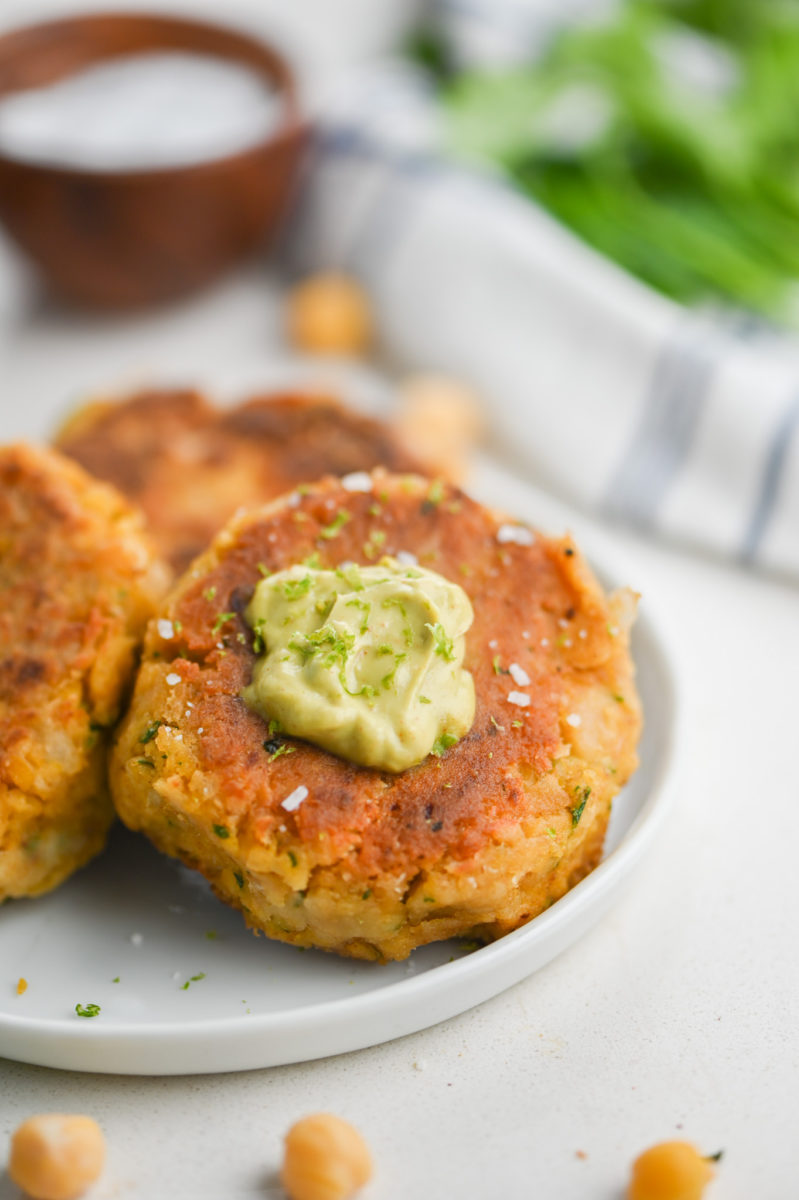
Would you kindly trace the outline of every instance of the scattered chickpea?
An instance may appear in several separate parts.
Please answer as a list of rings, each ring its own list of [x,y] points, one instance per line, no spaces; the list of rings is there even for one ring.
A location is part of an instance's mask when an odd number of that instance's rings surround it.
[[[360,355],[367,351],[373,339],[373,318],[370,303],[363,289],[355,280],[343,274],[330,272],[313,276],[297,285],[289,294],[287,317],[289,337],[297,347],[309,353],[327,354]]]
[[[485,424],[478,399],[468,387],[446,376],[431,374],[421,374],[407,379],[400,388],[401,405],[396,421],[397,430],[410,451],[455,482],[462,482],[467,472],[469,454],[484,432]]]
[[[702,1156],[692,1144],[681,1141],[673,1141],[654,1145],[642,1153],[634,1162],[626,1200],[701,1200],[706,1184],[714,1177],[714,1171],[708,1159]]]
[[[295,1123],[287,1133],[281,1179],[291,1200],[346,1200],[357,1192],[372,1176],[372,1163],[368,1148],[358,1131],[345,1121],[331,1114],[322,1113],[309,1116]]]
[[[80,1115],[42,1114],[30,1118],[21,1124],[12,1136],[8,1169],[10,1178],[34,1200],[75,1200],[100,1176],[105,1158],[105,1143],[101,1129],[92,1118]]]

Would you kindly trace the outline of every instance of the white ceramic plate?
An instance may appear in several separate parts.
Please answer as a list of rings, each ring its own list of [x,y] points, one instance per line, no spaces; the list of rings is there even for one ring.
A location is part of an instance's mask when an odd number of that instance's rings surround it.
[[[144,840],[117,828],[107,853],[56,892],[36,901],[9,902],[0,911],[0,1056],[66,1069],[132,1074],[174,1074],[230,1071],[307,1060],[373,1045],[425,1028],[482,1002],[540,968],[589,930],[610,906],[657,831],[664,808],[666,778],[671,759],[675,714],[673,683],[667,656],[645,606],[634,629],[633,649],[646,716],[639,771],[615,802],[603,863],[586,879],[532,923],[486,947],[470,951],[461,941],[417,949],[407,962],[381,966],[353,962],[253,938],[237,914],[217,901],[199,876],[157,853]],[[482,498],[547,527],[553,512],[542,513],[539,495],[485,466],[476,489]],[[622,580],[589,545],[587,549],[607,583]],[[89,1019],[76,1016],[75,1005],[99,1004],[101,1014]],[[29,981],[24,996],[15,994],[19,976]],[[625,570],[623,582],[634,581],[634,570]]]

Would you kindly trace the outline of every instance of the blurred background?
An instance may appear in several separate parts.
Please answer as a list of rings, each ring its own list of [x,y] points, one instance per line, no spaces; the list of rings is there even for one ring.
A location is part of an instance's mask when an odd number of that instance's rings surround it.
[[[397,380],[424,371],[467,390],[466,407],[506,463],[546,490],[608,521],[795,578],[799,568],[799,411],[795,338],[799,268],[799,179],[795,165],[799,6],[792,0],[419,0],[302,0],[214,6],[197,1],[160,5],[162,14],[224,23],[227,34],[127,36],[62,27],[38,38],[13,37],[18,25],[75,16],[71,5],[3,2],[0,13],[0,265],[1,401],[7,434],[45,434],[77,398],[159,380],[235,389],[321,371],[357,401],[386,403]],[[333,285],[299,299],[306,322],[292,318],[293,288],[332,271]],[[107,3],[83,5],[83,13],[115,11]],[[256,61],[264,43],[281,61]]]

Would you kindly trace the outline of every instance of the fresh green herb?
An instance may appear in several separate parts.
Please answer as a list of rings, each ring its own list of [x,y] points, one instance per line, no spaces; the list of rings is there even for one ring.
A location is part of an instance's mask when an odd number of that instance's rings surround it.
[[[436,740],[431,751],[436,757],[440,757],[451,747],[457,743],[458,739],[455,735],[447,733],[442,733]]]
[[[239,888],[243,890],[244,882],[244,878],[242,872],[234,872],[234,877]]]
[[[490,721],[492,725],[497,731],[504,732],[504,726],[497,722],[496,718],[492,715],[490,715]]]
[[[296,867],[298,864],[298,860],[296,854],[291,850],[288,851],[288,856],[291,863],[292,867]]]
[[[206,974],[202,972],[193,976],[188,980],[184,982],[182,986],[182,990],[188,990],[191,983],[195,982],[200,981],[206,978]]]
[[[372,530],[367,541],[363,546],[363,553],[367,559],[372,560],[379,556],[386,541],[386,534],[384,530]]]
[[[493,657],[492,662],[493,670],[496,675],[504,674],[505,675],[509,674],[509,670],[502,667],[500,657],[498,654]]]
[[[219,838],[224,840],[230,838],[230,831],[226,826],[219,824],[213,824],[212,827],[214,832]]]
[[[608,9],[606,19],[564,30],[534,64],[443,78],[445,136],[456,154],[503,171],[515,185],[594,247],[655,288],[685,304],[705,304],[713,299],[792,323],[799,264],[799,200],[791,168],[799,152],[799,137],[794,116],[799,98],[799,33],[794,2],[733,0],[624,0]]]
[[[145,767],[152,769],[155,769],[155,764],[151,759],[147,758],[138,758],[134,761],[140,766]]]
[[[372,888],[368,888],[362,893],[361,900],[367,900],[371,896],[372,892]]]
[[[617,703],[621,704],[625,703],[625,699],[622,695],[618,694],[613,694],[613,698]]]
[[[355,607],[362,611],[363,615],[359,631],[361,635],[366,634],[368,627],[368,622],[372,604],[359,598],[355,598],[346,602],[346,607]]]
[[[205,938],[208,940],[216,940],[218,936],[217,931],[213,930],[206,930],[205,933]]]
[[[297,634],[288,642],[289,648],[299,653],[307,661],[317,655],[321,655],[323,665],[328,667],[345,664],[348,656],[354,646],[355,636],[347,631],[340,632],[330,625],[324,625],[308,634]]]
[[[271,763],[281,756],[290,754],[296,752],[297,747],[291,746],[284,742],[271,752],[269,760]],[[265,749],[268,743],[264,743]]]
[[[722,1149],[713,1154],[705,1156],[705,1161],[710,1162],[717,1163],[723,1159],[725,1151]]]
[[[353,591],[362,591],[365,587],[359,567],[355,563],[351,563],[346,566],[337,568],[335,573],[337,577],[343,579]]]
[[[304,560],[303,564],[307,567],[316,570],[320,570],[322,566],[320,556],[318,551],[314,551]]]
[[[400,653],[395,655],[395,660],[393,669],[382,678],[381,683],[384,689],[388,689],[393,683],[398,668],[407,658],[407,653]]]
[[[271,572],[262,561],[257,564],[257,569],[260,575],[265,578],[271,575]]]
[[[431,904],[435,903],[435,897],[425,895],[423,898],[423,902],[427,904]]]
[[[413,645],[413,632],[409,622],[406,609],[404,604],[400,598],[396,596],[390,596],[382,601],[382,608],[397,607],[405,623],[403,629],[403,634],[406,646],[409,647]]]
[[[218,615],[212,627],[212,634],[216,634],[222,627],[224,625],[235,618],[237,614],[234,612],[225,612]]]
[[[120,982],[120,977],[118,976],[113,979],[112,980],[111,982],[116,984]]]
[[[591,787],[583,788],[577,805],[571,809],[572,824],[573,828],[577,826],[583,813],[587,801],[591,793]],[[579,791],[579,786],[575,789]]]
[[[512,721],[512,728],[519,728],[523,727],[523,722],[517,718],[516,720]]]
[[[426,623],[425,627],[430,630],[435,642],[435,653],[445,659],[445,661],[452,661],[456,658],[452,639],[447,636],[443,626],[439,621],[434,624]]]
[[[85,1005],[78,1003],[75,1007],[75,1011],[79,1017],[86,1018],[93,1018],[100,1014],[101,1010],[100,1006],[94,1003],[89,1003]]]
[[[215,586],[211,586],[203,594],[205,600],[209,602],[213,601],[216,595],[217,590]]]
[[[367,511],[369,515],[375,517],[381,515],[382,509],[380,505],[375,502],[370,505]]]
[[[428,491],[426,498],[429,503],[433,505],[439,505],[444,496],[444,485],[442,479],[435,479],[432,483]]]
[[[263,630],[266,623],[265,618],[257,618],[253,627],[253,652],[257,654],[263,653],[266,647],[265,639],[263,634]]]
[[[158,730],[163,723],[161,719],[154,721],[147,727],[139,738],[139,742],[142,744],[146,744],[155,738]]]
[[[418,698],[419,703],[428,704],[432,703],[430,699],[426,696],[420,694]]]
[[[351,514],[347,511],[342,509],[338,511],[337,515],[330,524],[320,530],[319,537],[328,540],[337,537],[344,525],[351,520]]]
[[[308,594],[312,582],[310,574],[298,580],[287,580],[283,583],[282,588],[284,596],[290,601],[295,601]]]

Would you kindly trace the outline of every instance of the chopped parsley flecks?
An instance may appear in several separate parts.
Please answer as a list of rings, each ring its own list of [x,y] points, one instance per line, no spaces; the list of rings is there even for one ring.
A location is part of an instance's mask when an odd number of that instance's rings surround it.
[[[188,990],[191,983],[200,981],[206,978],[206,974],[204,972],[200,972],[184,982],[181,986],[181,990]]]
[[[93,1018],[99,1015],[101,1011],[101,1009],[99,1005],[95,1003],[89,1003],[85,1005],[78,1003],[75,1007],[75,1011],[78,1016],[82,1018]]]
[[[431,484],[427,494],[426,499],[430,504],[438,506],[444,497],[444,482],[440,479],[435,479]]]
[[[155,763],[151,759],[142,757],[135,760],[136,764],[140,766],[152,769],[155,769]]]
[[[230,831],[226,826],[219,824],[213,824],[212,827],[215,834],[221,839],[228,839],[230,836]]]
[[[212,634],[216,634],[224,625],[232,620],[234,620],[237,614],[234,612],[225,612],[218,615],[212,627]]]
[[[211,602],[215,599],[216,594],[217,590],[215,586],[212,586],[204,591],[203,596],[206,601]]]
[[[432,703],[431,699],[424,695],[420,694],[418,698],[418,703],[428,704]]]
[[[262,561],[257,564],[257,569],[260,575],[264,578],[268,577],[271,573],[271,572]]]
[[[337,577],[344,580],[353,591],[361,591],[365,589],[365,586],[361,572],[357,564],[351,563],[345,566],[337,567],[335,573]]]
[[[446,661],[454,661],[455,657],[453,642],[452,638],[448,637],[444,628],[440,621],[433,624],[426,623],[425,627],[430,631],[434,639],[435,647],[435,653],[442,657]]]
[[[145,744],[151,741],[156,735],[158,730],[163,723],[162,720],[159,719],[154,721],[144,730],[139,739],[140,744]]]
[[[351,520],[351,514],[346,510],[340,509],[331,523],[326,526],[319,531],[319,537],[328,540],[336,538],[346,523]]]
[[[310,574],[300,579],[288,579],[282,585],[283,594],[289,601],[296,601],[307,595],[310,590],[312,581]]]
[[[283,755],[288,755],[296,752],[297,747],[282,742],[274,749],[269,752],[269,759],[270,763]],[[273,743],[274,739],[264,742],[264,748]]]
[[[239,888],[243,890],[244,884],[244,875],[240,872],[234,872],[234,877]]]
[[[368,624],[371,607],[370,603],[359,598],[355,598],[346,602],[346,607],[357,607],[363,614],[359,630],[359,633],[362,635],[366,633],[368,629]]]
[[[372,530],[367,541],[363,546],[363,552],[365,557],[370,560],[377,558],[381,553],[386,541],[387,534],[382,530]]]
[[[449,733],[442,733],[436,740],[432,748],[431,753],[440,758],[447,750],[457,743],[458,737]]]
[[[591,787],[584,787],[581,791],[578,786],[577,790],[580,791],[580,797],[576,806],[571,809],[572,827],[576,827],[579,823],[587,801],[591,793]]]

